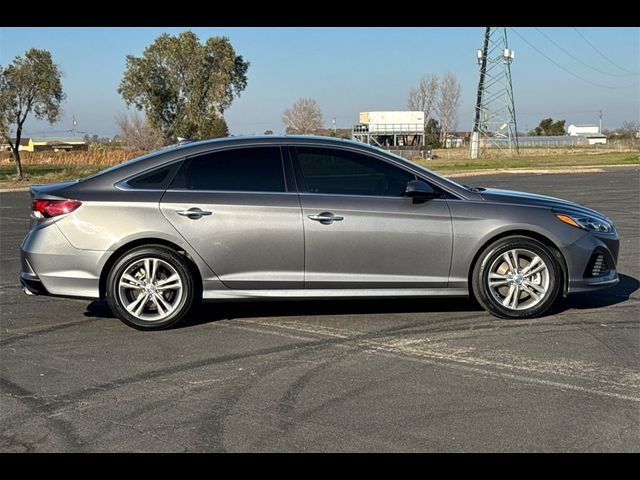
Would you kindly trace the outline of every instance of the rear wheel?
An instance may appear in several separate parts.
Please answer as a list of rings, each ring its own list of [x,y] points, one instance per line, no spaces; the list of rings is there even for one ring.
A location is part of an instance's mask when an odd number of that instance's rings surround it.
[[[185,259],[169,247],[159,246],[136,247],[124,255],[113,265],[107,280],[107,299],[114,314],[127,325],[140,330],[156,330],[168,328],[178,323],[191,309],[195,301],[195,285],[191,271]]]
[[[493,315],[502,318],[529,318],[539,316],[551,306],[557,297],[562,283],[561,272],[550,248],[538,241],[528,237],[514,236],[498,240],[485,249],[476,263],[472,277],[473,291],[480,304]]]

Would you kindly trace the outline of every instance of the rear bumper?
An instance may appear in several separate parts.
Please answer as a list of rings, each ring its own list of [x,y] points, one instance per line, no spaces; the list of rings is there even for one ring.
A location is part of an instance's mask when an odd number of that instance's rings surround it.
[[[101,261],[108,252],[81,250],[74,248],[62,234],[54,223],[30,231],[21,246],[21,265],[20,282],[25,293],[36,295],[47,295],[95,299],[99,297],[99,276]]]
[[[39,278],[35,277],[36,278],[27,276],[26,272],[21,272],[20,279],[22,289],[25,294],[30,295],[50,295],[49,293],[43,285]]]

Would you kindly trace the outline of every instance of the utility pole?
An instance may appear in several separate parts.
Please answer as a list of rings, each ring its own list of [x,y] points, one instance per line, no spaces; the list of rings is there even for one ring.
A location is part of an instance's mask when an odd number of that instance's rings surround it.
[[[511,155],[519,153],[515,107],[510,67],[515,57],[514,51],[508,48],[506,27],[486,27],[484,36],[483,47],[477,51],[477,59],[480,70],[480,75],[476,99],[474,122],[471,140],[470,157],[476,159],[482,155],[483,148],[490,147],[505,151]]]
[[[599,110],[599,132],[601,135],[602,131],[602,110]]]

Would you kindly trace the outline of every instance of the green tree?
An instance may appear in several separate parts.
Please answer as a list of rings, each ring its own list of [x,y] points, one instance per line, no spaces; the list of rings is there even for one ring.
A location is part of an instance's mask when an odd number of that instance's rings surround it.
[[[45,119],[51,123],[58,121],[61,113],[60,105],[65,98],[61,82],[61,72],[58,66],[53,63],[50,51],[32,48],[26,52],[24,57],[15,56],[13,63],[4,68],[0,68],[0,134],[9,144],[16,165],[17,177],[22,181],[23,175],[19,149],[24,123],[32,112],[37,119]],[[10,127],[15,124],[15,143],[10,140]]]
[[[552,118],[544,118],[535,129],[529,132],[529,135],[534,136],[561,136],[566,134],[565,126],[566,120],[559,120],[554,122]]]
[[[223,117],[219,117],[213,119],[205,125],[203,127],[201,131],[202,138],[214,138],[227,137],[229,134],[227,123]]]
[[[177,137],[204,139],[229,134],[223,118],[224,112],[246,87],[249,63],[236,53],[227,37],[209,37],[203,45],[192,31],[188,31],[175,36],[164,33],[145,49],[141,57],[127,56],[125,73],[118,90],[127,104],[145,112],[151,126],[161,132],[167,142],[175,141]]]
[[[437,120],[430,118],[427,123],[425,127],[425,144],[430,145],[434,148],[440,148],[440,139],[441,129]]]

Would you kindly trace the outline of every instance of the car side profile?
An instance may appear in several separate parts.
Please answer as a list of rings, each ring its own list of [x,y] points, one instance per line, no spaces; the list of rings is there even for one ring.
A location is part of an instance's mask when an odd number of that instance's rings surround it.
[[[167,328],[181,321],[198,302],[264,299],[391,297],[475,297],[486,310],[500,318],[528,318],[541,315],[562,295],[610,286],[618,282],[616,267],[619,241],[613,222],[601,213],[568,201],[533,194],[465,186],[438,175],[421,166],[376,147],[346,140],[301,136],[255,136],[203,141],[170,147],[108,169],[84,180],[32,187],[32,226],[21,246],[22,270],[19,277],[25,293],[94,299],[106,298],[114,314],[129,326],[144,330]]]

